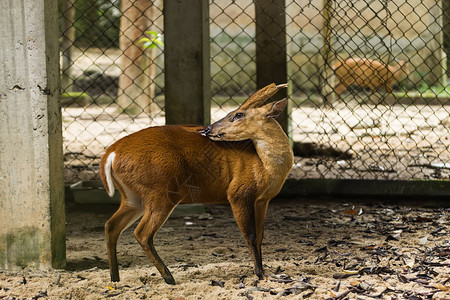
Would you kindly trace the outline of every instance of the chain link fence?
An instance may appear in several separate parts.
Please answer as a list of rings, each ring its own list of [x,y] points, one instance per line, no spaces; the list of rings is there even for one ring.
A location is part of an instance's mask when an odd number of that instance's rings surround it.
[[[367,0],[363,1],[341,0],[273,1],[284,7],[286,26],[281,29],[286,36],[289,95],[291,108],[289,133],[294,141],[296,163],[290,176],[298,178],[407,179],[450,179],[449,127],[450,123],[449,92],[446,75],[449,25],[447,1]],[[155,41],[163,32],[163,1],[125,0],[61,0],[60,10],[63,98],[63,115],[66,183],[98,178],[98,162],[105,148],[121,137],[145,127],[164,124],[164,47],[169,46]],[[257,87],[255,3],[249,0],[224,1],[210,0],[210,30],[212,121],[218,120],[245,100]]]
[[[151,33],[162,34],[163,27],[162,1],[104,0],[60,0],[61,54],[63,125],[65,172],[65,182],[70,183],[98,179],[98,162],[105,148],[121,137],[149,126],[164,125],[164,97],[163,46],[153,43],[155,47],[146,45],[157,37]]]

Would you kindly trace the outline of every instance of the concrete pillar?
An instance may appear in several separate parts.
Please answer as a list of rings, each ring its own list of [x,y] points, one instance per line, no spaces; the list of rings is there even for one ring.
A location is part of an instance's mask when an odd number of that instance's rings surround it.
[[[27,266],[44,269],[52,267],[60,268],[65,266],[65,237],[64,198],[61,121],[61,113],[59,103],[59,85],[58,6],[57,0],[17,0],[13,1],[0,1],[0,229],[0,269],[14,269]]]
[[[207,125],[210,121],[210,61],[209,38],[209,0],[176,1],[164,0],[164,6],[165,82],[165,111],[167,124],[188,124]]]
[[[285,0],[255,0],[255,7],[256,37],[256,73],[257,88],[259,89],[273,82],[277,84],[286,83],[288,82],[287,70],[286,27]],[[289,116],[290,114],[290,106],[289,106],[278,119],[285,132],[289,134],[290,122]],[[282,89],[270,99],[275,100],[280,100],[288,96],[288,89]]]

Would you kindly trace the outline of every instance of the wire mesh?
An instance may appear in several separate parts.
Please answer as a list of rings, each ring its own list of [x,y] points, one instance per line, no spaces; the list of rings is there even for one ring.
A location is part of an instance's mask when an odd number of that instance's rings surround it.
[[[128,0],[97,0],[93,1],[75,0],[62,0],[60,9],[61,41],[61,54],[63,125],[65,172],[65,181],[69,183],[88,180],[98,179],[98,162],[106,147],[119,138],[143,128],[154,125],[164,125],[164,101],[163,97],[164,77],[164,66],[163,46],[145,48],[143,38],[155,38],[149,31],[163,34],[162,1]]]
[[[297,176],[333,178],[378,179],[449,179],[448,124],[449,115],[446,70],[446,56],[443,41],[443,10],[439,1],[344,1],[327,0],[320,2],[310,1],[304,8],[291,1],[286,11],[290,20],[287,35],[298,34],[290,41],[290,76],[296,87],[293,98],[297,105],[292,115],[294,126],[294,140],[305,142],[314,156],[297,160]],[[302,19],[305,26],[300,26],[296,19]],[[304,144],[299,150],[305,150]]]
[[[291,123],[290,136],[294,139],[295,165],[291,176],[301,178],[403,179],[446,179],[450,178],[449,128],[449,92],[446,75],[447,32],[449,32],[448,9],[446,1],[368,0],[313,0],[307,1],[275,0],[285,8],[287,59],[287,79],[290,85]],[[60,5],[63,122],[65,155],[65,177],[67,183],[98,178],[98,162],[105,148],[120,137],[148,126],[164,124],[164,46],[144,49],[142,37],[155,38],[149,31],[164,35],[162,1],[128,0],[61,0]],[[245,100],[256,88],[256,43],[255,2],[251,0],[220,1],[210,0],[210,28],[212,121],[218,120]]]

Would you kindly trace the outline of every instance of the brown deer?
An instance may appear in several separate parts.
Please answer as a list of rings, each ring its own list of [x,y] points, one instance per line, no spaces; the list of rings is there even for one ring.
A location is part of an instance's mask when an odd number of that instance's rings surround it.
[[[360,58],[351,58],[337,63],[333,67],[336,78],[335,91],[337,98],[350,86],[355,85],[363,87],[367,87],[374,91],[379,87],[383,87],[387,93],[391,93],[394,84],[404,79],[410,74],[409,63],[400,60],[397,65],[391,66],[375,60]]]
[[[119,274],[116,250],[117,241],[121,233],[139,218],[142,217],[134,232],[135,237],[164,279],[167,284],[175,284],[174,278],[155,250],[153,243],[154,236],[166,220],[178,203],[218,203],[229,202],[235,219],[249,247],[255,266],[255,272],[259,279],[264,279],[261,251],[264,221],[269,200],[278,194],[293,164],[293,153],[287,136],[274,118],[280,115],[287,105],[287,99],[262,105],[280,89],[288,86],[271,84],[253,94],[245,103],[222,119],[205,128],[194,126],[171,126],[151,127],[122,138],[109,147],[100,162],[100,172],[103,183],[110,196],[114,195],[114,186],[118,189],[122,197],[119,209],[105,224],[105,229],[111,277],[111,281],[119,281]]]

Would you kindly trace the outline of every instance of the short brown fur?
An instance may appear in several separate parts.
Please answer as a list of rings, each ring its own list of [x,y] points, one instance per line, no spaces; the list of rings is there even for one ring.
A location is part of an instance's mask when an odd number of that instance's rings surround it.
[[[286,105],[286,100],[261,106],[263,101],[257,97],[250,97],[246,103],[223,119],[211,125],[201,134],[202,127],[192,126],[165,126],[148,128],[135,133],[121,139],[108,148],[100,163],[101,178],[108,191],[114,187],[109,187],[106,173],[108,157],[114,152],[115,156],[110,167],[112,180],[122,196],[121,204],[118,210],[105,225],[109,261],[112,281],[119,281],[119,276],[116,247],[120,233],[142,216],[140,221],[134,232],[136,238],[167,283],[175,285],[175,280],[157,253],[153,245],[153,237],[178,203],[220,203],[229,202],[236,220],[246,240],[253,258],[256,273],[259,278],[264,278],[261,253],[264,221],[268,203],[280,190],[293,163],[293,155],[287,137],[279,125],[273,118],[279,115]],[[238,120],[231,117],[238,111],[246,115]],[[281,86],[271,85],[270,89],[278,90]],[[257,105],[250,105],[249,101],[261,102]],[[244,105],[255,106],[244,110]],[[259,93],[266,97],[267,93]]]
[[[374,91],[381,87],[385,89],[387,93],[391,93],[394,84],[406,78],[410,74],[409,64],[404,61],[399,61],[397,65],[393,66],[387,65],[379,61],[361,58],[352,58],[336,63],[333,67],[336,77],[335,91],[337,98],[350,86],[355,85],[363,87],[367,87]]]

